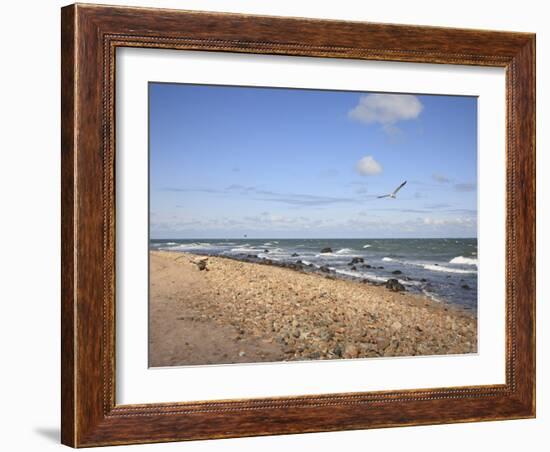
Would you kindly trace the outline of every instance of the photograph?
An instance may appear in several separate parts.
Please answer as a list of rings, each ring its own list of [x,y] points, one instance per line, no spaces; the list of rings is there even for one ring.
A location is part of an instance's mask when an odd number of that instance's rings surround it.
[[[477,96],[391,93],[149,82],[149,367],[469,354],[477,353],[478,263],[477,218]]]

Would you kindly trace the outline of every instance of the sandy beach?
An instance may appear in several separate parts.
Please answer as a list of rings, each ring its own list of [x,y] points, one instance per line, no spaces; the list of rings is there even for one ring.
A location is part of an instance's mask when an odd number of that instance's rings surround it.
[[[333,276],[220,257],[209,257],[180,252],[150,251],[150,266],[149,366],[164,366],[330,359],[475,353],[477,349],[477,321],[474,313],[446,303],[436,302],[425,296],[406,292],[394,292],[381,285],[338,279]]]

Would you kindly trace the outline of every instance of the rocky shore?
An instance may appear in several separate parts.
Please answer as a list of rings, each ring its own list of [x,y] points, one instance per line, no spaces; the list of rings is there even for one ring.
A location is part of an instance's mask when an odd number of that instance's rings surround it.
[[[356,358],[473,353],[477,352],[477,321],[474,313],[443,303],[439,303],[419,294],[407,293],[397,279],[390,279],[383,285],[334,278],[328,268],[313,269],[301,263],[287,264],[265,261],[260,264],[253,255],[244,257],[246,261],[217,257],[210,257],[177,252],[150,251],[150,290],[149,365],[154,366],[188,365],[346,358]],[[366,265],[359,261],[349,265]]]

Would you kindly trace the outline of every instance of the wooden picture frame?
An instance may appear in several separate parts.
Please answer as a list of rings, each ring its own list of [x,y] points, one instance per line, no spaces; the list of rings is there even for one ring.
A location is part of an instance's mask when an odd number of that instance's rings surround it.
[[[534,34],[244,15],[75,4],[62,8],[62,383],[62,443],[75,447],[187,440],[461,422],[528,418],[535,417],[535,38]],[[181,402],[141,405],[116,405],[115,400],[115,122],[115,50],[119,47],[137,47],[356,59],[503,67],[506,71],[506,383],[501,385],[461,387],[200,402]]]

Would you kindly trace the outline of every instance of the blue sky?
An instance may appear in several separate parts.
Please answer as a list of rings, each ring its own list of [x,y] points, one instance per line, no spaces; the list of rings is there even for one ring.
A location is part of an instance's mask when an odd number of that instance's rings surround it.
[[[150,195],[150,232],[152,238],[238,238],[246,234],[250,238],[477,237],[477,99],[472,97],[397,94],[149,83]],[[377,195],[389,193],[406,180],[406,184],[395,199],[377,199]]]

